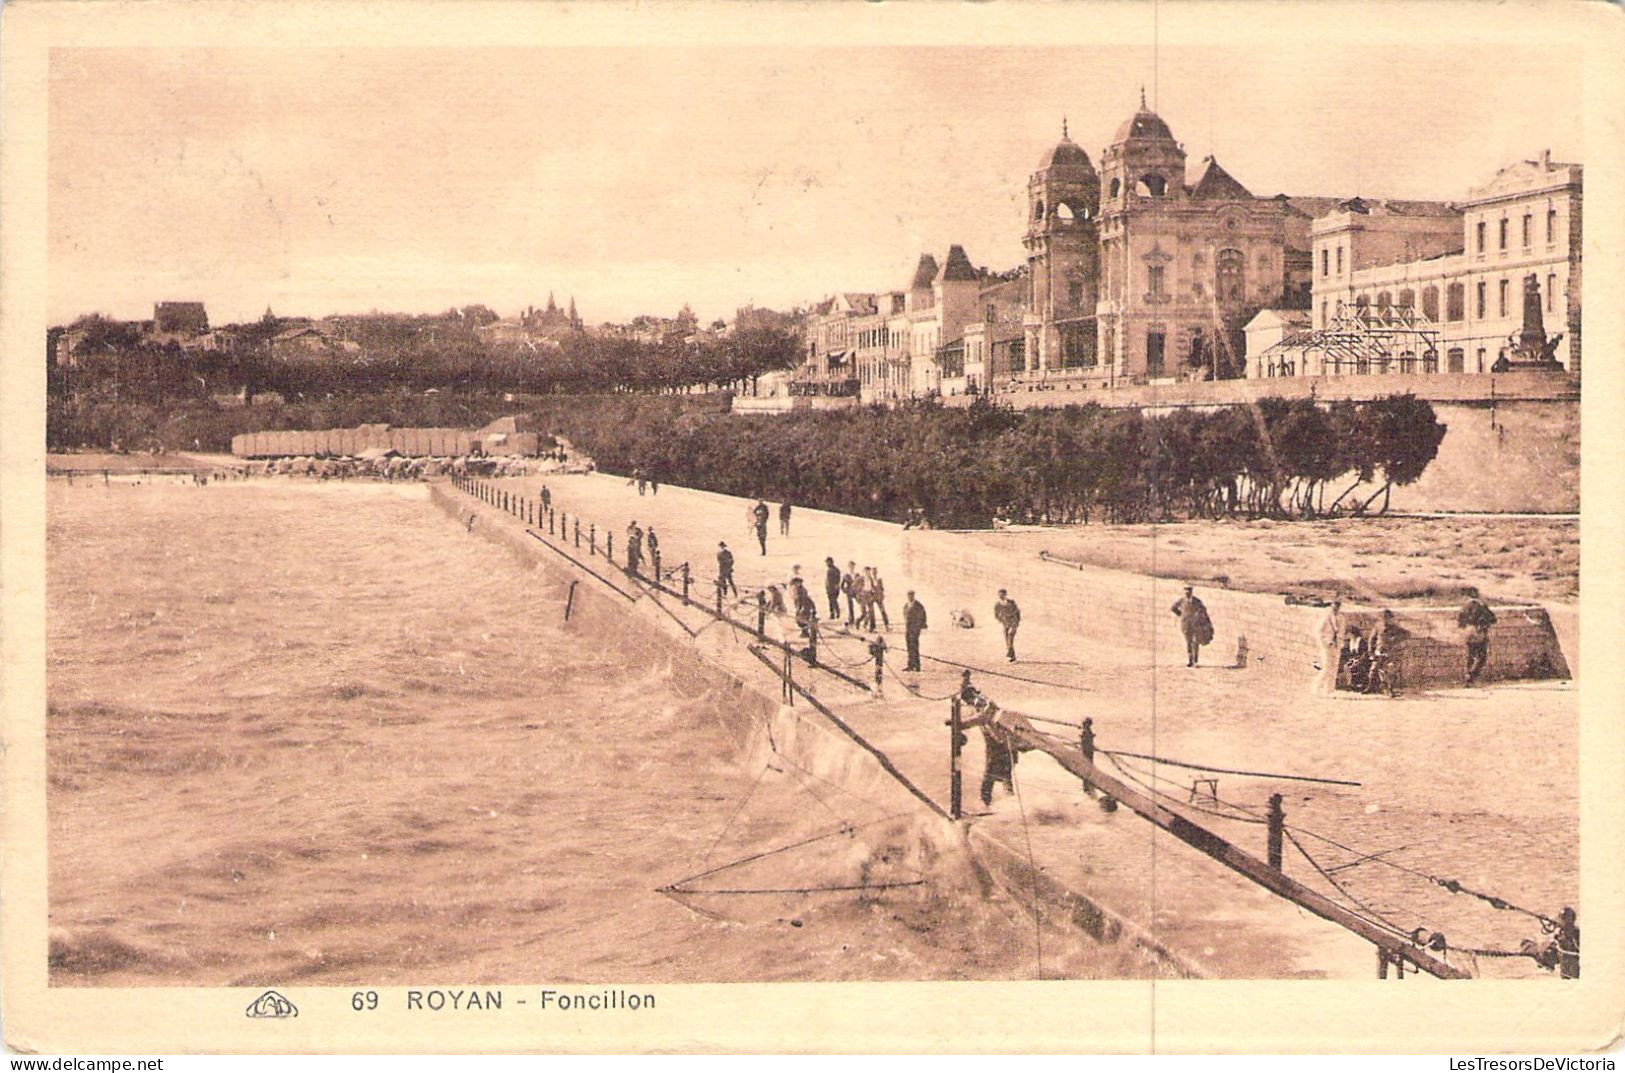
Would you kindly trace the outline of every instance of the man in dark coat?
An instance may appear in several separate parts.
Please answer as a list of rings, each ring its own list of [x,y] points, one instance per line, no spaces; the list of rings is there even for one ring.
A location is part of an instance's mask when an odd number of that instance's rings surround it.
[[[759,500],[751,511],[755,524],[755,533],[759,542],[762,556],[766,555],[766,546],[767,526],[770,515],[770,511],[765,501]]]
[[[917,600],[913,590],[909,590],[903,609],[907,658],[904,670],[917,672],[921,670],[920,659],[920,634],[927,626],[927,617],[925,607]]]
[[[1021,617],[1020,609],[1014,601],[1008,598],[1006,590],[1002,589],[998,591],[998,599],[994,608],[994,615],[1003,628],[1007,659],[1013,663],[1016,659],[1014,644]]]
[[[1482,673],[1487,663],[1490,627],[1496,622],[1496,614],[1485,604],[1475,596],[1469,599],[1458,614],[1457,625],[1464,630],[1466,646],[1466,684],[1473,684]]]
[[[738,596],[737,587],[733,577],[734,557],[725,542],[719,542],[719,550],[717,554],[718,572],[717,584],[720,591],[726,593],[731,591],[733,595]]]
[[[1200,647],[1212,641],[1213,628],[1205,606],[1201,600],[1195,597],[1192,586],[1185,586],[1183,597],[1172,606],[1172,612],[1180,618],[1180,627],[1186,643],[1188,661],[1186,666],[1195,667],[1198,663]]]
[[[826,557],[826,565],[825,586],[829,609],[829,618],[836,621],[840,618],[839,598],[842,590],[842,573],[832,557]]]
[[[778,514],[780,532],[781,536],[788,536],[790,532],[790,522],[792,510],[792,505],[787,501],[779,505]]]

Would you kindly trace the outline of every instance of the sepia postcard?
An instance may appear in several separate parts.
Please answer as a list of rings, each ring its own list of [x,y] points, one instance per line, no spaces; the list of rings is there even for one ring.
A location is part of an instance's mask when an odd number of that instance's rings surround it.
[[[1621,813],[1625,735],[1611,646],[1621,622],[1625,27],[1618,5],[1587,3],[411,3],[20,2],[0,19],[1,621],[3,628],[3,1040],[20,1053],[637,1052],[1527,1053],[1605,1058],[1625,1029]]]

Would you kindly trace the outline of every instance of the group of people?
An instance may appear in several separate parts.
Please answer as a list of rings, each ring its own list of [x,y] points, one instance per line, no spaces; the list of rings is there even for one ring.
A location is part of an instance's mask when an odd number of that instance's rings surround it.
[[[655,530],[652,525],[646,530],[642,529],[634,519],[629,525],[626,534],[625,559],[627,572],[634,576],[641,576],[645,553],[649,561],[651,570],[650,576],[657,584],[661,582],[662,574],[659,541]]]
[[[766,556],[767,550],[768,523],[774,513],[764,499],[759,499],[747,509],[748,530],[754,535],[759,544],[760,554]],[[790,523],[792,511],[792,504],[787,501],[780,504],[777,510],[780,536],[787,538],[790,534]]]
[[[635,484],[639,495],[651,494],[658,495],[659,482],[657,478],[650,474],[646,474],[640,467],[634,467],[631,476],[631,482]]]
[[[1397,621],[1392,609],[1383,609],[1376,624],[1365,631],[1350,621],[1343,610],[1341,598],[1334,598],[1319,631],[1322,654],[1315,690],[1323,695],[1332,695],[1339,689],[1364,693],[1396,694],[1399,658],[1409,634]],[[1463,631],[1466,650],[1464,684],[1471,685],[1479,680],[1487,666],[1490,628],[1498,621],[1493,611],[1476,594],[1469,597],[1457,615],[1456,626]]]

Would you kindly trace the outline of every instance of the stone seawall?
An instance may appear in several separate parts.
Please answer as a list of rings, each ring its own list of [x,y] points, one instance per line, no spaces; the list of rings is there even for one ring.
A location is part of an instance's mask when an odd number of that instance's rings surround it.
[[[1171,606],[1181,597],[1185,582],[1090,566],[1081,567],[990,547],[954,533],[910,531],[902,534],[905,570],[912,576],[929,577],[961,605],[975,609],[990,606],[999,588],[1013,589],[1026,619],[1129,647],[1143,645],[1149,650],[1183,651],[1183,640]],[[1205,662],[1235,665],[1244,646],[1248,671],[1302,681],[1306,688],[1317,673],[1321,655],[1318,636],[1325,609],[1285,603],[1284,597],[1197,586],[1215,627],[1214,642],[1203,651]],[[1499,619],[1492,631],[1486,679],[1566,678],[1570,675],[1549,616],[1539,606],[1495,607]],[[1455,624],[1456,608],[1395,608],[1397,623],[1411,635],[1398,664],[1398,681],[1404,687],[1460,684],[1464,667],[1464,645]],[[1381,609],[1346,605],[1350,621],[1363,629],[1375,626]]]
[[[733,669],[739,650],[720,629],[692,639],[664,613],[639,608],[660,599],[676,607],[676,598],[648,595],[630,602],[598,578],[546,548],[514,517],[462,494],[446,482],[430,484],[431,501],[463,527],[473,518],[472,532],[509,547],[525,568],[540,568],[567,587],[557,604],[536,611],[563,617],[566,599],[570,604],[569,628],[596,646],[609,648],[628,662],[660,671],[682,695],[711,698],[736,759],[747,767],[759,766],[775,754],[816,777],[899,814],[894,831],[929,859],[947,852],[966,853],[973,867],[994,880],[1020,902],[1036,890],[1052,907],[1046,918],[1066,921],[1102,942],[1130,941],[1150,952],[1172,972],[1186,976],[1209,976],[1200,959],[1156,941],[1141,923],[1118,912],[1090,893],[1050,880],[1037,885],[1022,851],[942,818],[906,789],[874,756],[804,702],[789,707],[781,700],[776,679],[769,685],[747,663],[744,675]],[[614,569],[594,559],[590,568],[601,573]],[[802,684],[817,691],[817,679],[810,676]]]

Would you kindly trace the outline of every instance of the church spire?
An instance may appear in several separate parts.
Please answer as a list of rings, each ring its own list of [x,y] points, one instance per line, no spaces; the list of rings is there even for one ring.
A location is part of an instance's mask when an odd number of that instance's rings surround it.
[[[1140,110],[1144,111],[1148,110],[1144,84],[1142,83],[1140,87]]]
[[[1068,126],[1067,119],[1063,114],[1063,140],[1069,140]]]

